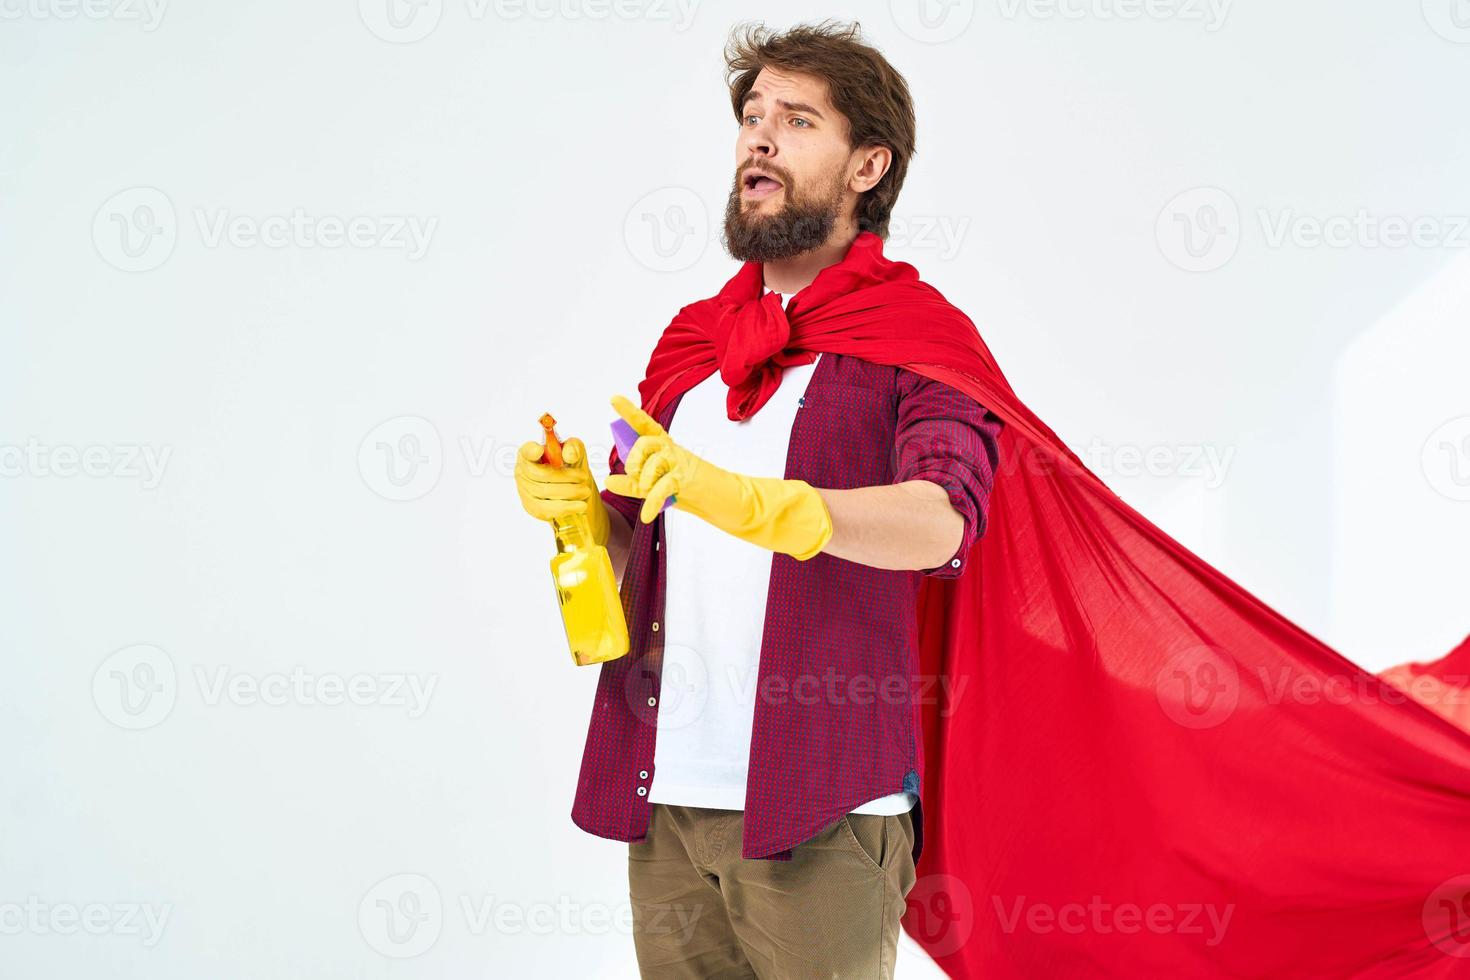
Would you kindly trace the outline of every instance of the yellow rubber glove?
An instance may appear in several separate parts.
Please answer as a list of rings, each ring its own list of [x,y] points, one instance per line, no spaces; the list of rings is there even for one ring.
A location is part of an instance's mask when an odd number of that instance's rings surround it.
[[[624,463],[626,475],[614,474],[607,479],[607,488],[620,495],[645,498],[639,517],[646,524],[656,517],[668,496],[676,496],[674,507],[689,512],[728,533],[766,549],[806,560],[823,550],[833,532],[830,514],[818,491],[805,481],[751,476],[728,472],[676,444],[659,423],[630,400],[620,395],[612,397],[612,406],[640,434]]]
[[[604,546],[610,533],[607,511],[587,462],[585,446],[580,439],[570,438],[562,444],[563,467],[559,468],[540,462],[545,446],[535,441],[524,443],[518,452],[514,472],[518,492],[524,509],[534,517],[544,521],[575,514],[587,514],[595,543]]]

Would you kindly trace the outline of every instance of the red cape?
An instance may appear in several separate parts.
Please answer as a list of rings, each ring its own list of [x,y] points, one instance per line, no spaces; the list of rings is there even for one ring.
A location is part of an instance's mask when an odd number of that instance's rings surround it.
[[[954,977],[1442,977],[1470,975],[1470,735],[1334,652],[1184,548],[1115,495],[1014,394],[972,323],[904,263],[885,260],[879,238],[866,231],[783,310],[778,296],[762,296],[762,266],[747,262],[717,296],[684,307],[661,335],[639,388],[644,408],[656,416],[669,399],[720,370],[734,420],[756,412],[778,385],[781,370],[827,351],[903,367],[964,391],[1005,421],[988,527],[959,579],[924,578],[919,600],[922,669],[950,699],[925,708],[924,847],[903,927]]]

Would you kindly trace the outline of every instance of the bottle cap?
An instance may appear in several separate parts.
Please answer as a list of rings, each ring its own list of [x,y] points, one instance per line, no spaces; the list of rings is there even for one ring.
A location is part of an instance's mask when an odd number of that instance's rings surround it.
[[[555,418],[548,412],[543,414],[538,421],[544,429],[544,450],[541,462],[560,469],[564,464],[562,453],[562,444],[554,429],[556,422]]]

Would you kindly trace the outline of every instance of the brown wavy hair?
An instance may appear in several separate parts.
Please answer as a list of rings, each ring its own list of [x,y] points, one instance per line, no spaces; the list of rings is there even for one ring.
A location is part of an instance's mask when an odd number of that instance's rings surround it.
[[[884,146],[891,152],[891,165],[876,185],[859,198],[857,213],[858,230],[870,230],[886,240],[890,216],[915,150],[915,113],[906,81],[881,54],[862,38],[860,24],[829,20],[813,25],[799,25],[777,33],[758,23],[738,25],[731,33],[724,53],[733,112],[742,123],[742,106],[760,71],[766,67],[818,77],[826,82],[829,101],[847,119],[849,130],[849,147]]]

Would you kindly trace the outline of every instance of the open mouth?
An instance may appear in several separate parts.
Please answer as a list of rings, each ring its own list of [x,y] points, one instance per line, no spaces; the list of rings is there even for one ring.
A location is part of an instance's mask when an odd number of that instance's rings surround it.
[[[743,192],[746,197],[755,198],[763,198],[771,195],[783,187],[781,182],[763,173],[753,172],[746,174],[743,180]]]

